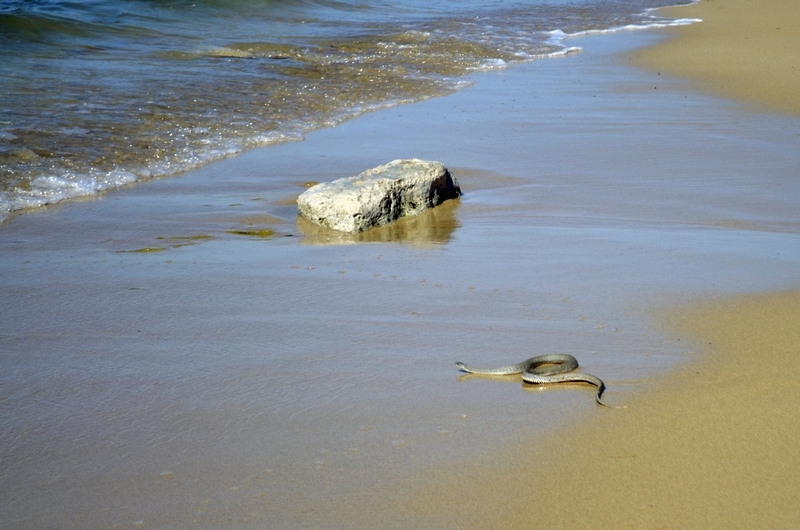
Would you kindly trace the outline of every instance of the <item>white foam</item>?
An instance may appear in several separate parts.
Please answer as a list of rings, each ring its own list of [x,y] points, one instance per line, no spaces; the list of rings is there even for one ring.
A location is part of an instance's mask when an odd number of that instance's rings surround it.
[[[253,142],[257,145],[263,146],[277,143],[303,141],[303,135],[298,132],[293,133],[281,132],[282,133],[274,132],[254,136]]]
[[[631,24],[603,29],[591,29],[568,34],[559,29],[548,32],[550,36],[545,43],[556,46],[563,46],[563,42],[570,38],[592,35],[616,33],[626,31],[633,31],[689,25],[695,23],[702,22],[702,19],[696,18],[664,19],[653,17],[655,20],[653,22],[641,24]]]
[[[547,33],[551,36],[544,42],[547,44],[561,46],[563,41],[570,36],[560,29],[556,29]]]
[[[547,57],[557,57],[567,55],[572,53],[576,53],[580,52],[584,49],[579,46],[575,46],[571,47],[566,47],[562,49],[545,55]]]
[[[97,183],[88,176],[76,176],[69,178],[58,176],[40,176],[32,181],[27,189],[22,190],[18,188],[3,193],[0,197],[0,207],[6,219],[10,212],[27,208],[35,208],[73,198],[82,197],[96,193]]]
[[[119,170],[114,170],[108,173],[97,182],[98,187],[97,188],[98,191],[116,188],[137,181],[138,177],[133,172],[117,169]]]
[[[200,136],[192,149],[186,148],[153,163],[125,170],[117,169],[104,173],[89,171],[87,175],[65,172],[37,177],[27,185],[0,192],[0,223],[8,218],[11,211],[46,205],[73,198],[89,196],[138,181],[185,172],[217,160],[236,155],[253,146],[302,140],[305,132],[323,126],[332,126],[367,112],[408,103],[419,98],[404,98],[341,109],[334,115],[321,120],[312,120],[307,123],[297,123],[281,132],[271,132],[247,138],[228,139],[211,132],[210,127],[194,127],[176,131],[176,135]],[[556,29],[546,34],[545,47],[540,54],[512,51],[513,59],[487,58],[469,70],[475,71],[502,70],[512,62],[562,56],[582,51],[581,47],[564,45],[567,39],[589,35],[686,25],[701,21],[693,18],[667,19],[651,14],[649,10],[644,15],[649,21],[603,29],[593,29],[569,33]],[[251,52],[225,47],[212,47],[197,53],[222,57],[249,57]],[[473,83],[470,79],[441,79],[442,93],[458,90]],[[421,41],[431,37],[430,32],[411,30],[406,34]],[[64,134],[80,136],[89,132],[76,127],[59,131]],[[15,141],[17,136],[7,131],[0,131],[0,141]],[[513,39],[528,41],[542,36],[519,33]],[[31,150],[26,156],[38,158]],[[400,48],[414,45],[401,43]],[[90,110],[92,104],[88,104],[84,111]]]
[[[504,60],[499,58],[494,58],[490,59],[487,59],[483,61],[478,65],[471,70],[478,71],[486,71],[504,69],[508,67],[508,63]]]
[[[137,181],[173,175],[201,167],[211,162],[237,155],[248,147],[303,140],[303,134],[298,131],[265,133],[249,139],[225,140],[220,137],[208,138],[208,149],[192,150],[186,149],[158,162],[128,170],[117,169],[103,173],[99,171],[92,174],[65,173],[39,176],[34,179],[25,187],[18,187],[0,193],[0,223],[8,219],[12,211],[39,207],[75,198],[95,195],[101,192],[118,188]]]

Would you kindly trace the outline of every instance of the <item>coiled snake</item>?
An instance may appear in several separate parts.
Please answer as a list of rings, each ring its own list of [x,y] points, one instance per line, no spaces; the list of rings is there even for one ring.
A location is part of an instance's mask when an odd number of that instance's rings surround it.
[[[574,356],[567,354],[549,354],[532,357],[518,364],[489,369],[481,369],[471,367],[462,362],[456,362],[457,366],[462,370],[470,373],[492,375],[509,375],[521,373],[523,381],[535,384],[544,384],[564,382],[585,382],[597,386],[596,401],[599,405],[614,408],[602,401],[602,395],[605,389],[605,383],[597,377],[589,374],[579,373],[568,373],[578,368],[578,361]]]

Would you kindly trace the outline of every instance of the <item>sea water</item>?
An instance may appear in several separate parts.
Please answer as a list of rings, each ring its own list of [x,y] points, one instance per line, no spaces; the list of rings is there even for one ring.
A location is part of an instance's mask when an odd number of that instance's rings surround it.
[[[0,0],[0,222],[14,211],[93,194],[144,179],[176,174],[259,145],[301,139],[307,131],[332,125],[374,109],[445,95],[467,85],[465,74],[580,50],[569,45],[570,35],[691,22],[666,20],[655,15],[650,8],[676,2],[664,0],[207,0]]]

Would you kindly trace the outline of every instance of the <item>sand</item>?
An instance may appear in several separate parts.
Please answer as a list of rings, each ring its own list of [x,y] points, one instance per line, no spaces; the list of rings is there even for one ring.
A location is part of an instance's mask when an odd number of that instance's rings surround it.
[[[619,526],[723,526],[729,516],[742,526],[796,521],[792,408],[797,408],[791,356],[796,341],[796,294],[800,256],[798,119],[755,111],[732,101],[691,91],[682,80],[627,66],[630,53],[665,36],[655,31],[573,39],[583,53],[475,76],[475,86],[448,97],[369,114],[298,142],[253,151],[185,175],[16,216],[0,227],[1,338],[0,405],[0,511],[3,528],[428,528],[537,526],[530,514],[556,526]],[[357,240],[315,231],[297,220],[294,200],[307,183],[351,175],[401,156],[439,159],[454,172],[466,194],[437,212]],[[589,384],[527,389],[518,382],[459,377],[454,361],[486,365],[517,362],[528,355],[559,351],[575,354],[584,369],[607,381],[606,401],[630,408],[609,410],[596,406]]]
[[[800,4],[791,0],[767,0],[759,2],[744,0],[701,0],[694,5],[661,10],[667,16],[699,18],[704,22],[671,30],[676,37],[661,45],[636,52],[632,57],[635,63],[666,74],[681,76],[691,80],[698,89],[744,101],[763,109],[800,115],[800,53]]]
[[[664,377],[657,384],[629,400],[630,409],[594,418],[583,425],[531,441],[523,441],[460,468],[436,469],[434,482],[409,500],[410,509],[431,512],[461,528],[511,528],[534,527],[587,528],[600,525],[615,528],[793,528],[800,524],[800,377],[800,290],[725,298],[682,307],[662,315],[661,320],[697,347],[697,361]],[[690,78],[696,87],[775,111],[800,115],[800,5],[791,1],[702,0],[692,7],[665,10],[669,15],[702,18],[704,23],[670,30],[674,38],[660,45],[633,52],[634,62],[657,72]]]
[[[795,374],[800,370],[800,291],[723,299],[684,309],[662,317],[703,353],[700,360],[670,374],[653,387],[629,400],[629,409],[599,416],[583,425],[532,441],[522,441],[474,463],[434,471],[435,480],[410,499],[411,510],[431,510],[460,528],[516,528],[529,527],[589,528],[600,525],[616,528],[794,528],[800,520],[800,419],[796,413],[800,396],[800,381]]]

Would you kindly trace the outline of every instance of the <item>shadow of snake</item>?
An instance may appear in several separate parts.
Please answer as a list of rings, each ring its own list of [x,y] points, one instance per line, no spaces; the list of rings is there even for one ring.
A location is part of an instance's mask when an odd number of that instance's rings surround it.
[[[570,373],[579,367],[576,357],[568,354],[548,354],[533,357],[515,365],[484,369],[472,367],[462,362],[454,363],[462,370],[469,373],[491,375],[503,375],[522,374],[523,381],[534,384],[547,384],[563,382],[585,382],[595,385],[597,389],[595,400],[600,405],[611,408],[628,408],[626,407],[614,407],[602,401],[602,395],[605,389],[605,383],[599,378],[590,374],[580,373]]]

